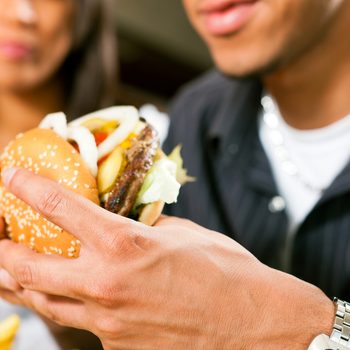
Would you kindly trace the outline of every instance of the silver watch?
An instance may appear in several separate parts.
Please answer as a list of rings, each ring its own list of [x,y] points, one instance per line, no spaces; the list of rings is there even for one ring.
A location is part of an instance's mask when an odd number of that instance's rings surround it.
[[[350,350],[350,303],[335,298],[334,300],[337,308],[332,332],[330,336],[327,336],[323,334],[316,337],[309,346],[308,350]]]

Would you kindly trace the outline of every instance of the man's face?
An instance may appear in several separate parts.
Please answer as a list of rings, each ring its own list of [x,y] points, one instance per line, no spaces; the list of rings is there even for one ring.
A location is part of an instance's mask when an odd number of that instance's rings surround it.
[[[322,40],[331,26],[331,22],[341,13],[349,0],[183,0],[187,12],[192,23],[207,44],[218,67],[227,74],[240,77],[255,74],[263,74],[285,65],[293,60]]]

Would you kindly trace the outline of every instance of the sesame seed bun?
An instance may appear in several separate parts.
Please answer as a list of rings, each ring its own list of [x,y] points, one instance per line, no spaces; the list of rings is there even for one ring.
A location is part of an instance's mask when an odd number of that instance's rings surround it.
[[[51,130],[37,128],[20,135],[7,146],[0,159],[0,166],[2,170],[12,167],[22,167],[42,176],[47,177],[59,183],[65,187],[99,204],[98,192],[95,179],[90,172],[73,146]],[[4,217],[7,225],[7,234],[13,241],[25,244],[35,251],[42,253],[59,255],[70,258],[75,258],[79,256],[80,242],[73,236],[47,220],[22,201],[6,190],[0,182],[0,211]]]
[[[159,218],[161,214],[165,204],[164,201],[158,201],[156,202],[150,203],[144,206],[141,211],[138,220],[139,221],[147,225],[152,226],[154,225]]]

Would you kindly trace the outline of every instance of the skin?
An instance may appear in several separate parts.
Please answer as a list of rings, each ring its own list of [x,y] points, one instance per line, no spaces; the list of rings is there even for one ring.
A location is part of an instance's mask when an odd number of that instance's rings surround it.
[[[74,17],[74,2],[70,0],[50,0],[46,1],[38,0],[3,0],[3,9],[0,13],[0,122],[1,127],[0,138],[0,149],[19,132],[36,126],[42,117],[48,113],[57,110],[61,110],[64,104],[62,83],[56,73],[73,45],[72,28]],[[8,42],[27,47],[28,53],[19,56],[8,55],[1,47]]]
[[[149,227],[106,211],[85,199],[63,188],[53,181],[39,177],[25,170],[15,169],[4,173],[3,182],[17,196],[29,204],[47,218],[78,237],[82,243],[81,255],[76,261],[37,254],[22,246],[7,240],[0,241],[0,295],[12,302],[27,305],[60,324],[87,329],[99,336],[106,350],[119,349],[221,349],[282,349],[305,349],[313,337],[321,331],[330,332],[334,310],[332,302],[317,288],[293,277],[263,265],[245,249],[227,237],[201,227],[189,221],[169,217],[160,219],[155,227]],[[308,318],[300,322],[300,310],[308,309]],[[66,216],[75,218],[67,221]]]
[[[205,25],[203,14],[199,10],[204,1],[200,0],[183,0],[190,20],[208,46],[217,66],[228,75],[239,77],[256,75],[262,79],[267,90],[274,96],[285,119],[291,125],[300,129],[320,128],[341,119],[350,112],[350,101],[347,95],[350,88],[350,51],[346,41],[341,39],[348,31],[350,20],[350,2],[346,0],[261,0],[257,2],[254,14],[241,30],[225,36],[213,36]]]
[[[320,290],[287,274],[273,270],[257,261],[250,253],[228,238],[187,221],[174,218],[162,218],[155,227],[150,228],[109,213],[47,180],[17,169],[4,173],[4,181],[9,190],[31,205],[49,219],[75,235],[82,241],[82,256],[74,262],[40,255],[6,240],[0,242],[0,294],[11,301],[27,305],[61,324],[89,329],[100,337],[106,349],[242,349],[282,349],[305,350],[314,336],[321,333],[330,334],[334,318],[334,305]],[[203,25],[198,8],[202,0],[183,0],[192,22],[207,43],[219,68],[228,74],[238,77],[257,74],[277,101],[286,120],[297,128],[313,128],[323,126],[338,120],[350,112],[349,103],[344,95],[349,91],[349,50],[343,40],[338,39],[347,36],[350,12],[348,0],[262,0],[257,4],[259,11],[239,32],[223,36],[210,36]]]
[[[29,48],[28,54],[21,57],[9,57],[0,50],[0,87],[15,91],[21,91],[31,89],[39,86],[52,77],[60,66],[70,50],[72,46],[72,29],[74,14],[74,3],[70,0],[62,0],[64,1],[52,0],[45,1],[39,0],[4,0],[4,6],[5,10],[0,13],[0,44],[8,41],[22,44]]]

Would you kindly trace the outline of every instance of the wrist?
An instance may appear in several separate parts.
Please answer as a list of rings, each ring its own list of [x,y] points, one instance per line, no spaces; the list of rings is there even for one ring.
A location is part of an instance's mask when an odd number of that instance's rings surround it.
[[[332,332],[335,316],[336,308],[334,302],[330,299],[319,289],[313,286],[315,289],[308,302],[310,304],[308,308],[304,310],[301,320],[305,327],[302,333],[304,338],[306,342],[304,349],[308,349],[308,347],[314,338],[320,334],[324,334],[330,336]]]
[[[269,332],[267,328],[274,329],[273,338],[275,344],[274,349],[306,350],[313,339],[318,335],[322,333],[330,335],[334,321],[335,309],[334,303],[318,288],[294,277],[276,270],[272,270],[271,277],[271,288],[267,297],[268,304],[265,310],[265,332]],[[277,317],[271,317],[271,312],[275,313]]]

